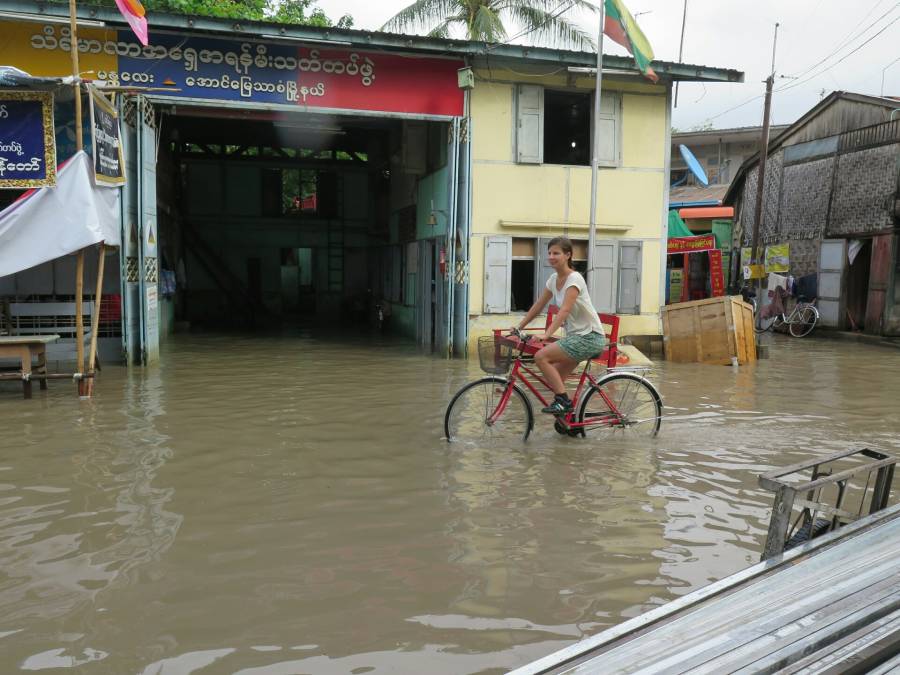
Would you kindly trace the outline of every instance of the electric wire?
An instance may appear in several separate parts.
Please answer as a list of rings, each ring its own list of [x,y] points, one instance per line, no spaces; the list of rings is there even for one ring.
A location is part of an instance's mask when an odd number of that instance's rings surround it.
[[[832,52],[812,66],[803,71],[797,77],[799,81],[792,82],[773,90],[776,92],[787,91],[808,82],[825,73],[845,60],[871,42],[898,21],[900,17],[894,19],[880,30],[835,62],[823,70],[808,77],[803,77],[808,73],[832,57],[854,40],[863,35],[875,25],[895,10],[900,5],[899,1],[889,10],[857,34],[846,40],[843,45]],[[764,97],[761,93],[706,119],[713,120],[743,107]],[[878,2],[873,8],[878,6]]]
[[[775,90],[777,92],[786,91],[806,83],[828,72],[867,45],[900,20],[900,16],[898,16],[880,30],[837,61],[823,70],[797,82],[792,82]]]
[[[855,40],[862,36],[886,17],[900,7],[900,2],[897,2],[894,6],[862,30],[846,39],[826,56],[805,70],[791,76],[795,78],[801,78],[836,55]],[[882,31],[877,32],[876,36]],[[890,26],[893,22],[887,25]]]

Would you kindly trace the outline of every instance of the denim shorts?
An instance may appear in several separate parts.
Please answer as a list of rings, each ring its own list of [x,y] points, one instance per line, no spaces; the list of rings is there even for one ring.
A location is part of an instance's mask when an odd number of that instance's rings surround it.
[[[596,332],[592,332],[584,335],[570,335],[563,338],[557,342],[561,349],[571,358],[580,362],[596,356],[600,354],[608,343],[606,337]]]

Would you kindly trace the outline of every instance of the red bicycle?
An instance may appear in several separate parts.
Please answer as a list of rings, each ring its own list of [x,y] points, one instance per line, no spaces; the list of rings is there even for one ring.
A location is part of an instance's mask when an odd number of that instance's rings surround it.
[[[477,443],[527,440],[534,426],[534,414],[528,391],[544,406],[550,403],[541,390],[552,400],[552,391],[546,381],[533,365],[533,356],[544,344],[518,331],[505,336],[501,330],[494,330],[493,336],[479,338],[479,359],[482,370],[493,375],[471,382],[458,391],[449,404],[445,414],[444,427],[447,440]],[[587,361],[579,376],[571,412],[555,417],[554,428],[558,433],[575,437],[610,434],[629,434],[655,436],[660,428],[662,409],[661,397],[655,387],[635,368],[624,369],[617,366],[617,345],[618,317],[601,314],[601,321],[612,326],[609,336],[611,341],[606,351]],[[598,378],[589,371],[594,361],[605,362],[607,372]]]

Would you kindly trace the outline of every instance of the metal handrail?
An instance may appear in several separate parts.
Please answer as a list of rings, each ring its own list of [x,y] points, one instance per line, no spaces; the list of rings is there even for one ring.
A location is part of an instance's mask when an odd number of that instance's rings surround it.
[[[808,528],[810,538],[814,535],[818,512],[829,517],[827,531],[862,517],[867,493],[872,482],[868,513],[875,513],[888,505],[895,466],[899,459],[886,453],[865,448],[848,450],[827,456],[777,469],[760,475],[759,482],[762,487],[775,493],[774,503],[762,560],[784,553],[791,535],[797,530]],[[864,475],[866,479],[857,514],[844,508],[844,502],[851,479]],[[828,464],[843,459],[863,457],[872,460],[852,468],[833,473],[823,467]],[[822,501],[822,493],[832,485],[837,489],[837,496],[833,505]],[[812,472],[809,479],[798,483],[786,479],[807,471]],[[800,512],[791,526],[792,516],[795,508],[799,508]],[[875,472],[875,481],[870,480]]]

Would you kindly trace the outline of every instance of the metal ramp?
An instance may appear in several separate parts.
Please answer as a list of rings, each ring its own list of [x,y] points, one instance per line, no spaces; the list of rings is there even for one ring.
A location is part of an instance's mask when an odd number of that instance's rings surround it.
[[[514,671],[514,675],[561,673],[572,675],[627,673],[835,673],[900,672],[900,504],[865,517],[781,555],[772,558]]]

